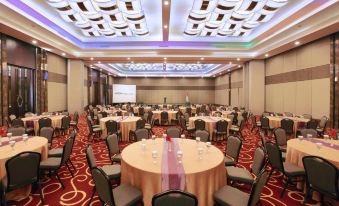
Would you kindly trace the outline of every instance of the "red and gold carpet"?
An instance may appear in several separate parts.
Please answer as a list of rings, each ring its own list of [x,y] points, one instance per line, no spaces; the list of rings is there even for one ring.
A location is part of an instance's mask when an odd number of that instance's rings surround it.
[[[60,184],[54,176],[50,177],[45,177],[43,181],[42,188],[44,196],[45,205],[58,206],[56,205],[79,206],[87,205],[90,197],[92,188],[94,184],[89,171],[84,151],[86,143],[93,144],[93,148],[97,159],[97,163],[99,166],[111,163],[108,157],[107,149],[104,141],[88,141],[87,137],[88,133],[87,126],[85,120],[85,115],[81,115],[79,123],[80,130],[77,135],[72,157],[72,161],[77,169],[77,170],[73,179],[66,168],[62,168],[59,173],[61,178],[65,185],[65,189],[62,189]],[[265,188],[262,194],[261,201],[263,205],[289,206],[302,204],[303,198],[303,194],[292,186],[288,188],[283,199],[279,196],[282,189],[282,175],[279,173],[274,173]],[[253,160],[253,155],[259,141],[259,137],[256,132],[252,132],[246,127],[243,133],[244,140],[240,155],[239,166],[249,168],[249,167]],[[41,205],[40,199],[38,194],[34,194],[19,202],[8,202],[8,205]],[[53,141],[53,148],[63,147],[66,137],[56,137]],[[159,135],[163,133],[165,127],[155,127],[153,130],[154,133]],[[225,143],[213,143],[224,152],[225,147]],[[96,195],[90,205],[101,205]],[[245,191],[249,192],[249,186],[239,186]],[[130,143],[125,142],[125,143],[120,144],[121,150]]]

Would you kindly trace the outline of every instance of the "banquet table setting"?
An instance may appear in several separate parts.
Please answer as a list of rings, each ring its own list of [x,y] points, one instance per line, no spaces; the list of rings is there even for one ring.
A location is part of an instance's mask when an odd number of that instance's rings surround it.
[[[102,129],[102,138],[106,138],[107,136],[107,129],[105,123],[106,122],[110,120],[113,120],[119,123],[120,128],[122,135],[122,141],[129,141],[129,131],[135,129],[137,120],[141,119],[141,117],[133,116],[110,116],[108,117],[102,118],[99,120],[100,124],[100,128]]]
[[[220,121],[221,120],[226,120],[228,123],[227,134],[229,134],[229,129],[232,125],[231,120],[227,118],[223,117],[204,116],[203,116],[194,116],[189,118],[189,127],[195,128],[194,121],[198,119],[201,119],[205,121],[205,126],[206,130],[210,133],[210,137],[213,137],[213,133],[215,128],[216,128],[216,122]]]
[[[34,129],[36,135],[37,133],[38,135],[39,127],[39,119],[46,117],[50,118],[52,121],[52,127],[55,128],[60,128],[61,126],[61,122],[62,118],[66,115],[38,115],[40,116],[25,117],[20,119],[24,121],[24,126],[27,127],[31,126],[32,125]]]
[[[177,120],[176,115],[178,112],[179,111],[171,110],[156,110],[151,112],[153,112],[153,119],[158,120],[162,119],[161,118],[161,114],[163,111],[168,113],[168,121],[175,120],[176,118]]]
[[[308,121],[309,123],[310,119],[300,117],[296,117],[278,116],[268,116],[266,117],[270,120],[269,121],[270,128],[277,128],[281,127],[281,120],[286,118],[294,121],[294,126],[293,124],[294,130],[293,128],[294,132],[295,135],[298,129],[298,128],[305,127]]]
[[[144,205],[151,205],[152,197],[156,194],[171,189],[181,189],[193,194],[198,198],[199,206],[213,205],[213,193],[226,184],[226,170],[224,164],[224,155],[219,149],[209,143],[205,143],[189,139],[173,138],[169,139],[158,138],[154,139],[144,140],[129,145],[122,151],[121,174],[121,182],[130,184],[142,190]]]

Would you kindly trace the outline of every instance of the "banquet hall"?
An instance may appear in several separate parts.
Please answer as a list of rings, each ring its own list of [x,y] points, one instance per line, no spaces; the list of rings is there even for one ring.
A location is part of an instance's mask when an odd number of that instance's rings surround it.
[[[54,206],[253,206],[339,205],[339,0],[1,0],[0,6],[0,205],[19,206],[49,205]]]

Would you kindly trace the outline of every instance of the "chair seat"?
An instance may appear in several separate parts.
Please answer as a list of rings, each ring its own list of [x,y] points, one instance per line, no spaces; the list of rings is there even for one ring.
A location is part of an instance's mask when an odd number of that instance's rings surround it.
[[[213,198],[215,202],[219,205],[226,206],[246,206],[248,203],[250,196],[250,195],[244,192],[243,192],[236,188],[229,186],[225,186],[221,188],[221,189],[214,193]]]
[[[232,128],[231,126],[230,130],[234,131],[238,131],[237,132],[241,129],[237,126],[232,125]]]
[[[127,206],[134,205],[142,200],[142,192],[136,188],[128,184],[121,184],[121,185],[113,189],[113,193],[115,204],[117,206]]]
[[[117,164],[113,165],[105,165],[101,167],[102,169],[109,178],[110,179],[115,179],[120,178],[121,174],[121,166]]]
[[[282,153],[282,160],[285,161],[286,159],[286,152],[282,152],[281,155]]]
[[[325,130],[322,128],[317,128],[316,131],[319,132],[323,132]]]
[[[29,127],[25,129],[26,131],[26,133],[30,133],[34,131],[34,128],[31,128]]]
[[[227,133],[228,132],[223,132],[217,131],[215,128],[214,132],[215,134],[219,134],[226,135]]]
[[[195,128],[189,127],[188,127],[185,129],[189,132],[194,132],[195,130]]]
[[[93,128],[93,132],[101,132],[103,130],[100,128]]]
[[[92,128],[100,128],[100,125],[92,125]]]
[[[295,177],[296,176],[301,176],[305,175],[305,173],[304,169],[294,164],[288,162],[284,162],[283,164],[286,175],[289,176]]]
[[[146,130],[147,129],[151,129],[151,124],[147,123],[145,125]]]
[[[70,125],[73,126],[77,125],[77,122],[73,121],[72,122],[71,120]]]
[[[279,148],[282,152],[286,152],[287,148],[287,145],[283,145],[285,146],[279,146]]]
[[[51,157],[44,160],[40,163],[40,169],[44,169],[47,170],[52,169],[50,170],[56,169],[60,166],[61,162],[61,158],[57,157]]]
[[[231,158],[227,156],[225,156],[224,159],[225,165],[226,167],[231,166],[236,166],[236,162]]]
[[[240,182],[238,183],[252,184],[254,181],[254,179],[251,173],[247,170],[243,168],[235,167],[226,167],[227,175],[227,179],[231,181]]]
[[[63,148],[55,148],[57,149],[52,149],[48,151],[48,157],[61,157],[63,152]]]

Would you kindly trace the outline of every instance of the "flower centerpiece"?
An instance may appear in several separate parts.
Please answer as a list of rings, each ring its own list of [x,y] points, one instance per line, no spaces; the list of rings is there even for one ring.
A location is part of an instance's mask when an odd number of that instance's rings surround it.
[[[171,149],[172,145],[171,142],[172,144],[171,138],[168,134],[166,137],[166,142],[168,146],[168,152],[169,152],[173,151]]]

